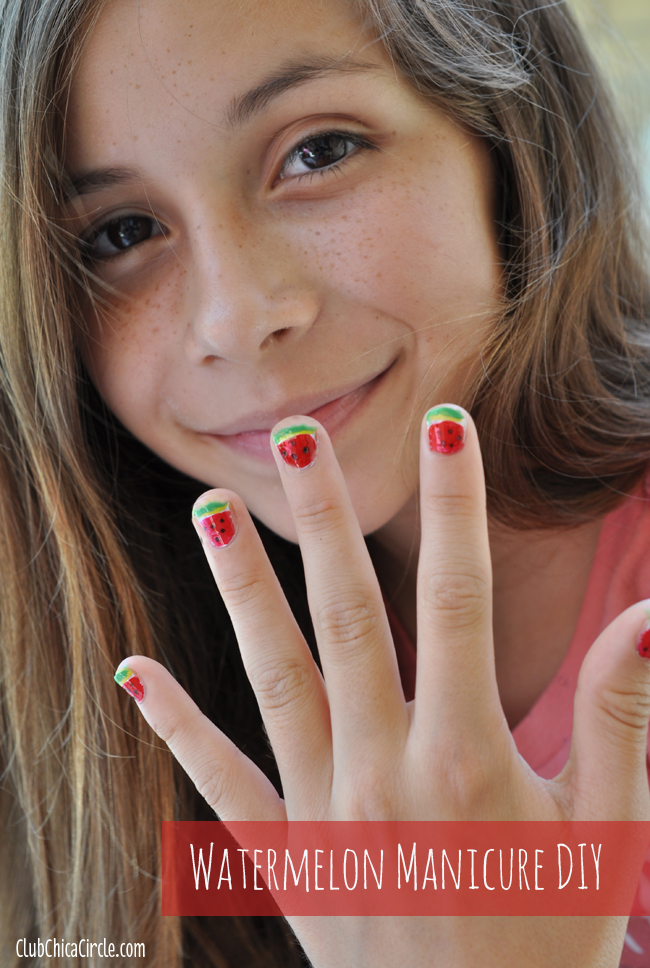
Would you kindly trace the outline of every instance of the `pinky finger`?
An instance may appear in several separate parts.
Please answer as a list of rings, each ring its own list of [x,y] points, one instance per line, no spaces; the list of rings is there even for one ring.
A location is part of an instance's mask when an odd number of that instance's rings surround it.
[[[161,664],[145,656],[132,656],[122,662],[115,673],[115,679],[135,698],[144,717],[155,732],[164,741],[204,798],[222,820],[283,820],[287,818],[283,802],[268,779],[199,709],[182,687]]]

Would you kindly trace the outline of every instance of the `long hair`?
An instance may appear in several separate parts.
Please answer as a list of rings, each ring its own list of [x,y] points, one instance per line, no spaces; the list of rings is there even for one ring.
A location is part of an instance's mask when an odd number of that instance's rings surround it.
[[[504,262],[506,307],[482,353],[482,373],[467,389],[466,403],[477,423],[485,467],[491,515],[516,528],[567,526],[611,510],[645,473],[650,457],[650,288],[639,216],[641,192],[615,110],[563,0],[541,5],[531,0],[441,0],[359,0],[358,6],[368,17],[401,72],[423,96],[473,129],[490,145],[497,182],[498,221]]]
[[[106,0],[0,0],[0,651],[3,856],[0,871],[2,964],[17,964],[15,938],[60,937],[144,942],[151,966],[179,968],[184,956],[203,966],[299,964],[301,954],[281,926],[268,922],[190,923],[160,916],[160,821],[198,815],[188,783],[130,701],[111,681],[121,657],[136,652],[163,660],[202,705],[277,782],[259,718],[222,605],[211,590],[199,549],[183,516],[199,488],[152,456],[104,411],[80,365],[74,338],[87,277],[77,250],[57,218],[67,184],[62,162],[66,97],[75,61]],[[570,526],[611,509],[640,480],[650,457],[650,297],[634,221],[634,181],[611,105],[564,3],[537,5],[530,0],[356,0],[356,8],[416,91],[487,139],[496,173],[506,304],[483,350],[481,371],[462,399],[475,416],[481,438],[491,514],[516,527]],[[304,600],[296,549],[264,532],[273,560],[294,586],[297,608]],[[200,690],[208,662],[217,700]],[[51,965],[75,965],[75,958],[54,959]]]

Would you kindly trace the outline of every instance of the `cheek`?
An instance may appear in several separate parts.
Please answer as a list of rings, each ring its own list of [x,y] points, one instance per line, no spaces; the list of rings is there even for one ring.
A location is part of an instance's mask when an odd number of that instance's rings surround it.
[[[306,233],[305,252],[313,252],[312,257],[328,288],[337,291],[347,301],[357,302],[401,323],[425,342],[432,342],[438,348],[464,330],[475,331],[481,318],[493,311],[498,300],[500,283],[499,254],[493,225],[483,209],[482,192],[470,196],[465,188],[442,197],[420,185],[408,185],[362,194],[352,200],[346,213]]]
[[[137,294],[122,286],[124,296],[85,314],[89,331],[81,336],[81,353],[93,381],[109,407],[128,428],[136,432],[137,425],[151,419],[156,412],[174,361],[178,361],[184,334],[183,307],[186,291],[185,275],[180,269],[175,273],[156,273]]]

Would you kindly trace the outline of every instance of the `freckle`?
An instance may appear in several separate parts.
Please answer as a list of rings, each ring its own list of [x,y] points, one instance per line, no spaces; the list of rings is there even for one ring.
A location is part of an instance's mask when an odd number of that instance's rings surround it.
[[[135,87],[136,91],[138,88],[139,90],[141,86],[140,84],[136,84]]]

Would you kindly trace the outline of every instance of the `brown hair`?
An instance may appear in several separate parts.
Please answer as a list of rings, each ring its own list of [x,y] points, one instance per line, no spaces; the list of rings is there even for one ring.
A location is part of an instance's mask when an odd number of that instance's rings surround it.
[[[136,651],[164,660],[197,697],[207,662],[214,662],[223,724],[272,776],[274,769],[231,634],[226,628],[215,655],[214,616],[183,605],[184,592],[195,604],[205,583],[198,547],[185,542],[190,527],[162,523],[155,499],[190,506],[192,484],[164,467],[106,415],[85,378],[74,349],[79,290],[88,284],[77,250],[56,219],[66,183],[61,164],[65,96],[76,57],[105,0],[0,0],[0,566],[3,798],[4,841],[15,862],[1,864],[6,917],[2,964],[15,964],[15,937],[56,937],[145,941],[148,964],[173,968],[181,963],[181,925],[159,915],[159,821],[197,812],[187,785],[134,706],[112,683],[112,671],[123,656]],[[416,89],[489,140],[497,173],[507,306],[483,351],[483,370],[466,395],[481,435],[492,514],[519,527],[569,525],[609,510],[642,477],[650,456],[650,303],[633,216],[632,176],[612,108],[563,2],[540,6],[521,0],[356,0],[358,10]],[[229,923],[215,941],[206,925],[187,924],[185,951],[195,964],[298,964],[301,956],[278,925]],[[294,550],[267,534],[267,544],[289,577],[299,573]],[[135,488],[151,487],[151,520],[136,519],[130,501]],[[179,592],[179,574],[191,575]]]
[[[573,524],[612,509],[647,470],[650,453],[650,289],[635,212],[640,210],[640,190],[614,110],[564,1],[542,5],[526,0],[469,2],[457,0],[359,0],[403,75],[425,96],[484,136],[491,146],[498,183],[507,306],[483,352],[481,377],[468,389],[467,400],[481,437],[491,513],[512,527],[523,528]]]

